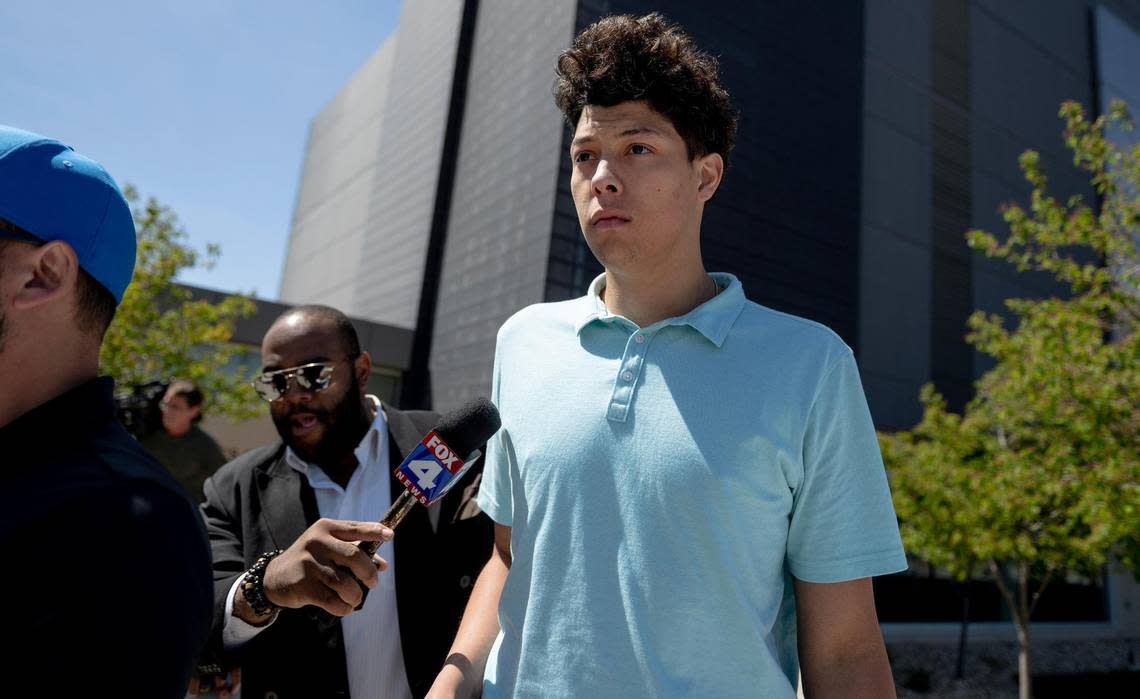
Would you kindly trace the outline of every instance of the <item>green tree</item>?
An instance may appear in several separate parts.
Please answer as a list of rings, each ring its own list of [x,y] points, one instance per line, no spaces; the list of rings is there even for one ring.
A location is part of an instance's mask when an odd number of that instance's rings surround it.
[[[967,341],[994,360],[994,366],[975,383],[975,395],[960,416],[948,411],[942,397],[929,384],[920,392],[925,415],[912,431],[880,435],[904,540],[910,551],[963,580],[980,566],[992,576],[1010,609],[1019,642],[1019,697],[1030,698],[1030,619],[1050,580],[1071,571],[1096,578],[1114,560],[1140,576],[1140,410],[1140,286],[1140,145],[1122,146],[1105,136],[1109,130],[1131,131],[1131,121],[1122,103],[1114,103],[1108,114],[1089,121],[1081,105],[1067,101],[1060,110],[1074,164],[1088,174],[1098,200],[1089,204],[1077,195],[1062,201],[1051,196],[1038,152],[1025,151],[1019,162],[1032,191],[1028,205],[1007,204],[1002,212],[1010,233],[1002,240],[979,229],[966,234],[971,247],[1014,264],[1019,271],[1052,274],[1072,291],[1066,298],[1012,299],[1005,301],[1016,326],[1008,329],[1002,316],[978,311],[969,318]]]
[[[119,388],[176,377],[193,380],[205,392],[210,410],[238,420],[257,414],[256,397],[235,365],[242,348],[230,343],[235,321],[254,313],[255,303],[246,296],[232,295],[217,303],[194,299],[188,290],[175,284],[175,277],[180,271],[202,265],[210,267],[217,259],[221,252],[215,244],[208,247],[204,259],[186,244],[187,235],[171,210],[150,197],[142,204],[136,190],[128,185],[123,192],[132,206],[138,241],[137,261],[134,275],[104,340],[100,357],[101,371],[114,377]]]

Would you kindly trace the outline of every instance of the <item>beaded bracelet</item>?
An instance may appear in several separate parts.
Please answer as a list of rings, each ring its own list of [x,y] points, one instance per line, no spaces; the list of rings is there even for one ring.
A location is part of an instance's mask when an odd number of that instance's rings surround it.
[[[279,608],[265,596],[263,584],[263,575],[270,561],[283,552],[280,548],[271,552],[261,554],[252,567],[246,572],[242,585],[243,596],[256,616],[266,616]]]

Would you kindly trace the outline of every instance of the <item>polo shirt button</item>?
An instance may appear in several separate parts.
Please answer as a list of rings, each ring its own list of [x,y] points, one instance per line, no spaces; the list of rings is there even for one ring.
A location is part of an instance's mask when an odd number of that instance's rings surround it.
[[[641,344],[645,343],[645,336],[641,334],[636,334],[634,337],[636,343]]]
[[[459,584],[462,589],[466,589],[470,586],[471,582],[471,578],[468,574],[461,577]]]
[[[633,373],[627,370],[622,373],[621,377],[624,381],[628,382],[633,380]]]

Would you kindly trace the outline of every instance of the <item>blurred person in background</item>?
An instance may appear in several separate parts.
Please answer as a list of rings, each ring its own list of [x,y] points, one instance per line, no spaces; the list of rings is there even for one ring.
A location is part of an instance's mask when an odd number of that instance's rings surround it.
[[[143,445],[178,481],[195,502],[203,501],[203,482],[226,461],[225,455],[215,440],[197,426],[202,418],[204,396],[195,384],[187,380],[174,380],[166,390],[159,405],[163,429],[155,430],[144,436],[141,441]]]
[[[208,631],[211,597],[209,550],[202,521],[173,478],[116,422],[112,378],[97,376],[100,345],[133,274],[136,251],[135,229],[129,207],[116,183],[99,164],[58,141],[0,125],[0,512],[0,546],[6,561],[0,587],[9,639],[1,662],[4,696],[89,696],[104,691],[119,697],[182,697],[195,659]]]

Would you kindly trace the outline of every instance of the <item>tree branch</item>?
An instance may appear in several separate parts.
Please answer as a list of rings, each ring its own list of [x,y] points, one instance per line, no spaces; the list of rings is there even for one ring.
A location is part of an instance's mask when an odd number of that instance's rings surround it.
[[[1028,611],[1029,617],[1031,617],[1036,607],[1041,596],[1051,580],[1056,570],[1054,567],[1049,567],[1046,572],[1046,574],[1037,590],[1033,594]]]
[[[1020,624],[1020,611],[1017,604],[1017,601],[1009,587],[1000,566],[997,561],[991,558],[987,560],[988,565],[1002,594],[1010,608],[1012,614],[1016,623]]]
[[[1018,562],[1018,579],[1019,605],[1022,617],[1026,626],[1028,625],[1029,619],[1028,586],[1028,565],[1025,561]]]

